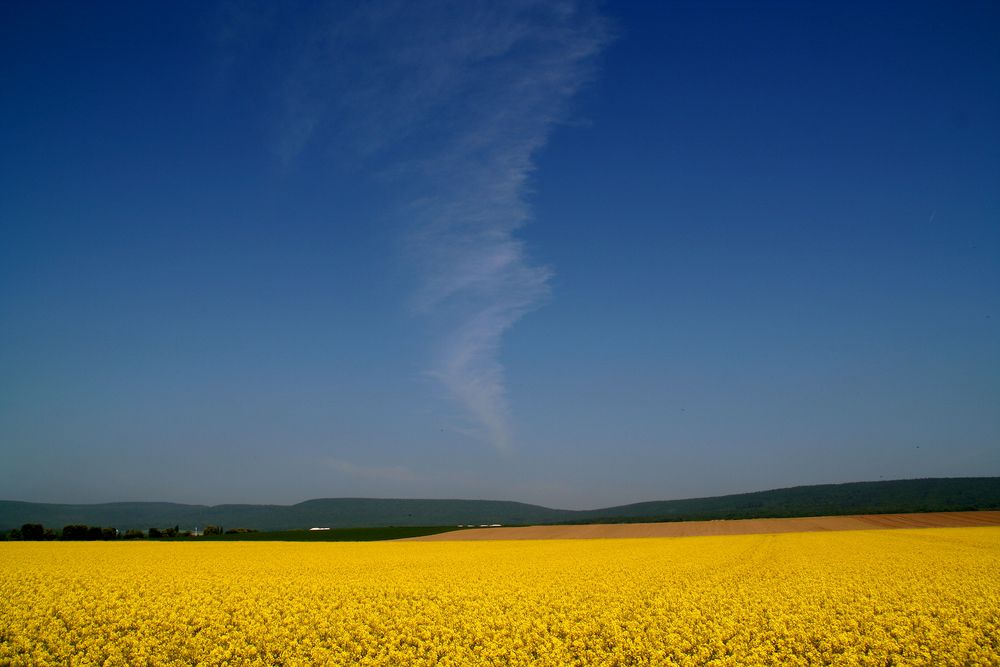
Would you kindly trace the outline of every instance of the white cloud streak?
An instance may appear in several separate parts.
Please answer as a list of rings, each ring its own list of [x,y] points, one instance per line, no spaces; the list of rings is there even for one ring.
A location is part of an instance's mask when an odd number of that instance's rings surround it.
[[[565,117],[569,100],[592,74],[594,59],[607,41],[607,25],[588,5],[541,0],[520,2],[374,3],[337,19],[316,32],[292,84],[282,158],[289,161],[322,131],[349,138],[356,151],[407,194],[406,212],[412,221],[405,245],[420,282],[413,299],[414,310],[441,333],[429,372],[467,412],[470,425],[499,451],[511,451],[513,436],[500,353],[504,333],[549,295],[550,268],[533,261],[517,232],[531,217],[525,194],[536,156],[555,124]],[[332,73],[336,90],[313,83]],[[326,129],[317,119],[315,109],[329,109]]]
[[[451,100],[463,109],[445,150],[431,155],[424,167],[436,184],[435,195],[424,198],[416,208],[420,224],[412,244],[423,279],[415,302],[420,313],[450,321],[449,332],[443,336],[432,374],[467,411],[494,448],[505,453],[513,448],[513,436],[500,353],[504,333],[549,295],[550,268],[533,262],[516,232],[531,215],[525,196],[534,156],[565,111],[567,101],[588,76],[592,59],[604,41],[604,31],[597,17],[582,17],[573,4],[536,7],[488,17],[457,27],[456,49],[450,53],[449,76],[467,87],[463,97]]]

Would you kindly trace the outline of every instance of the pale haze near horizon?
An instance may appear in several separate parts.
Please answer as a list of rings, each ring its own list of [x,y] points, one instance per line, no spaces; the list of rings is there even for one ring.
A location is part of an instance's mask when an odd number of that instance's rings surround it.
[[[4,101],[0,109],[0,498],[44,502],[169,501],[199,503],[292,503],[315,497],[489,498],[580,508],[832,482],[1000,474],[1000,90],[1000,11],[989,3],[887,7],[722,3],[425,3],[374,3],[272,7],[220,2],[149,5],[10,3],[0,8]]]

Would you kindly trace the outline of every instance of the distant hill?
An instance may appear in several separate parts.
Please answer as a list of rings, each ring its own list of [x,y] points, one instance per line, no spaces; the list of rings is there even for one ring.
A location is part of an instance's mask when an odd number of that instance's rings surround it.
[[[510,501],[336,498],[311,500],[293,505],[222,505],[212,506],[146,502],[91,504],[48,504],[0,500],[0,529],[5,531],[31,522],[58,529],[70,523],[143,529],[179,525],[183,530],[212,524],[229,528],[244,527],[267,531],[290,530],[321,526],[336,528],[478,524],[528,525],[532,524],[725,519],[1000,509],[1000,477],[902,480],[806,486],[716,497],[648,502],[583,511],[555,509]]]
[[[436,526],[475,523],[531,524],[574,520],[576,512],[514,502],[478,500],[432,500],[336,498],[311,500],[290,506],[272,505],[218,505],[214,506],[140,502],[93,504],[44,504],[0,500],[0,530],[8,530],[26,523],[40,523],[48,527],[59,528],[71,524],[111,526],[121,529],[178,526],[184,529],[214,525],[230,528],[243,527],[266,531],[292,530],[319,526],[337,528],[396,526]]]
[[[579,519],[588,522],[601,522],[608,520],[660,521],[789,517],[1000,509],[1000,477],[976,478],[934,478],[802,486],[757,492],[705,498],[646,502],[582,512]]]

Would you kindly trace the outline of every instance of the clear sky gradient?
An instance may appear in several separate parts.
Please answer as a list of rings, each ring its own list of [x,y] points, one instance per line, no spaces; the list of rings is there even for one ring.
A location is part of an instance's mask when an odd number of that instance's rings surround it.
[[[142,501],[291,503],[318,496],[508,498],[573,509],[841,481],[1000,474],[1000,5],[994,2],[376,3],[122,3],[4,2],[0,13],[0,498],[48,502]]]

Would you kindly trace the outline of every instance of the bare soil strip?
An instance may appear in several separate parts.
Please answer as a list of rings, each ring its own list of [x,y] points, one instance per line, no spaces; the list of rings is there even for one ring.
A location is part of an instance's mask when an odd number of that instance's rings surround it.
[[[519,527],[495,527],[460,530],[409,539],[417,541],[571,539],[589,539],[698,536],[882,529],[908,528],[1000,526],[1000,511],[970,511],[908,514],[830,516],[799,518],[783,518],[642,523],[566,525],[546,525]]]

